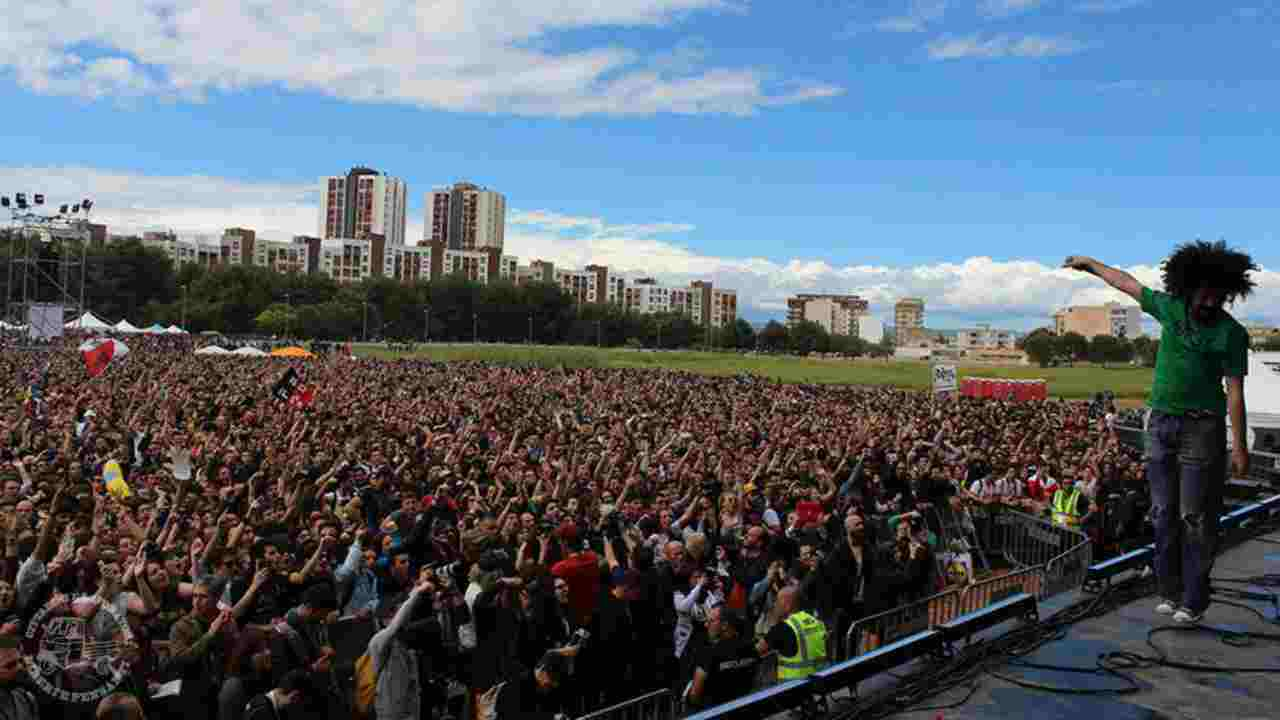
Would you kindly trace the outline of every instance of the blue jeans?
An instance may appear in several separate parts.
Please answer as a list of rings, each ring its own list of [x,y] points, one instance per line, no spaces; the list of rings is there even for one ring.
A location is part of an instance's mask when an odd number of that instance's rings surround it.
[[[1226,478],[1226,427],[1223,417],[1201,417],[1177,416],[1152,410],[1147,429],[1145,451],[1155,533],[1155,569],[1161,595],[1197,613],[1203,612],[1210,605],[1210,579],[1218,532],[1218,523]]]

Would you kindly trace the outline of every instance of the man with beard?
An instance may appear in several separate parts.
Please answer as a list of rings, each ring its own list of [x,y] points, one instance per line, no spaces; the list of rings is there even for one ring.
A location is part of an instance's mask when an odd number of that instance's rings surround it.
[[[1132,298],[1162,326],[1151,396],[1146,445],[1147,475],[1151,490],[1153,523],[1155,527],[1155,567],[1161,598],[1154,611],[1186,625],[1199,622],[1210,603],[1210,583],[1227,468],[1227,414],[1232,434],[1231,469],[1239,477],[1247,477],[1249,466],[1244,380],[1248,367],[1249,336],[1245,328],[1222,308],[1251,294],[1256,284],[1249,274],[1259,269],[1248,254],[1229,249],[1224,242],[1198,242],[1181,245],[1162,265],[1164,292],[1152,291],[1129,274],[1088,257],[1069,256],[1063,266],[1090,273]]]

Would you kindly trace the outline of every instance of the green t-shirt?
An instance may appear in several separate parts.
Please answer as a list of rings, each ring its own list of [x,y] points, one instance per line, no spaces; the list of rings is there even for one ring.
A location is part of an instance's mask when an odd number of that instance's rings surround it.
[[[1141,308],[1160,322],[1162,329],[1149,405],[1155,410],[1175,415],[1183,415],[1189,411],[1200,410],[1222,415],[1226,415],[1226,400],[1223,384],[1223,377],[1243,377],[1247,374],[1248,333],[1241,324],[1228,315],[1212,327],[1201,327],[1191,322],[1185,300],[1144,287],[1141,294]]]

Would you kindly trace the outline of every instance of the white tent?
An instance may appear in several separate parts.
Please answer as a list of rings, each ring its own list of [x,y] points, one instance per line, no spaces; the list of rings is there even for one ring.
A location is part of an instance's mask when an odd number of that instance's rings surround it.
[[[204,355],[227,355],[234,354],[230,351],[218,346],[208,346],[195,351],[195,354]]]
[[[256,348],[245,346],[247,347],[242,347],[232,352],[232,354],[237,355],[251,357],[266,357],[270,354]]]
[[[65,329],[92,331],[109,331],[114,329],[113,326],[103,321],[97,317],[91,312],[85,312],[81,317],[69,322],[64,325]]]
[[[123,319],[113,327],[114,331],[126,334],[137,334],[142,332],[141,329],[133,325],[126,319]]]
[[[165,329],[165,334],[187,334],[187,331],[184,330],[175,325],[171,325]]]
[[[161,325],[157,323],[142,330],[145,334],[163,334],[166,332],[165,328]]]
[[[16,324],[11,324],[4,321],[0,319],[0,330],[24,330],[28,327],[26,325]]]
[[[1250,352],[1248,371],[1244,384],[1250,449],[1271,452],[1280,452],[1280,352]]]

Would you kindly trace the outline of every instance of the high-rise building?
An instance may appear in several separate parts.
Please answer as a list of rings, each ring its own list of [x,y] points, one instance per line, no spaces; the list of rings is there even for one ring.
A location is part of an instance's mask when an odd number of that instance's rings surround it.
[[[503,194],[466,182],[459,182],[450,187],[436,189],[426,194],[425,200],[426,226],[421,244],[441,241],[449,250],[477,250],[496,249],[500,250],[504,247],[506,202]]]
[[[361,240],[376,235],[383,237],[388,246],[404,245],[405,238],[407,188],[403,180],[391,177],[369,168],[354,167],[344,176],[332,176],[322,180],[319,230],[321,239],[346,239]]]
[[[925,301],[921,298],[909,298],[901,298],[895,305],[894,311],[896,344],[900,347],[904,347],[912,343],[925,341],[924,317],[925,307]]]
[[[1138,305],[1122,304],[1114,301],[1098,306],[1069,306],[1058,311],[1053,315],[1055,332],[1060,335],[1071,331],[1090,339],[1099,335],[1107,335],[1124,338],[1135,338],[1142,334],[1141,325],[1142,312]]]

